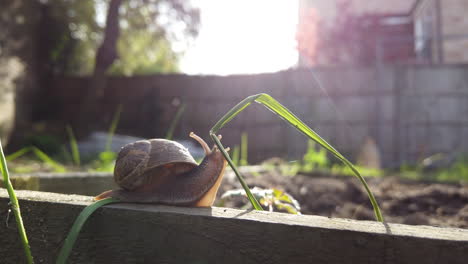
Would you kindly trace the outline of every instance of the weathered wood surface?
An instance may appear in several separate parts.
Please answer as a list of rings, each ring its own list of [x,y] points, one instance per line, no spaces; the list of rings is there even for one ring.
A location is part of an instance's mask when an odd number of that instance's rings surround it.
[[[189,208],[147,205],[117,204],[100,208],[84,227],[75,247],[70,263],[290,263],[465,263],[468,258],[468,230],[464,229],[413,226],[311,216],[300,216],[276,213],[246,211],[224,208]],[[53,263],[62,243],[74,220],[84,207],[90,203],[91,197],[27,191],[18,191],[23,216],[36,263]],[[1,263],[21,263],[23,259],[13,215],[9,219],[8,226],[4,225],[8,206],[8,197],[5,190],[0,189],[0,211],[2,216],[0,253]]]

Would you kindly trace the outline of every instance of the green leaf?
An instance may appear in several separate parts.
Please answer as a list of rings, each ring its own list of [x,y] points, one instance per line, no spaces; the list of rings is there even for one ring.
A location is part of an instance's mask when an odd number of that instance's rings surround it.
[[[166,134],[165,139],[172,140],[174,131],[183,114],[184,113],[186,108],[186,104],[184,103],[182,103],[178,109],[174,117],[171,122],[168,130]]]
[[[70,143],[70,148],[72,152],[72,156],[74,164],[74,165],[79,166],[80,166],[80,155],[77,141],[72,129],[71,126],[67,125],[66,128],[69,137]]]
[[[74,245],[81,230],[83,226],[90,216],[98,209],[103,206],[111,203],[115,203],[120,202],[113,198],[105,198],[107,199],[100,200],[91,204],[83,209],[83,210],[77,218],[74,223],[64,242],[64,244],[61,249],[58,256],[56,263],[59,264],[64,264],[68,258]]]
[[[3,150],[2,145],[0,140],[0,170],[3,177],[3,181],[8,193],[10,199],[11,205],[11,210],[13,211],[15,218],[19,234],[24,251],[25,256],[28,263],[33,263],[33,259],[30,248],[29,243],[24,225],[22,219],[19,203],[15,192],[10,180],[8,169],[5,156]]]
[[[247,184],[241,175],[238,169],[234,164],[229,155],[223,146],[218,137],[216,134],[212,133],[211,129],[210,134],[210,135],[213,140],[233,170],[242,186],[244,189],[249,200],[254,208],[254,209],[262,211],[264,210],[250,191]]]
[[[11,154],[6,156],[6,160],[8,161],[12,161],[22,156],[31,151],[31,147],[25,147]]]
[[[109,128],[107,140],[105,148],[106,153],[111,151],[112,140],[120,120],[120,116],[123,108],[122,104],[119,104],[113,117],[111,124]]]
[[[366,190],[373,208],[377,220],[383,222],[384,220],[377,202],[373,194],[367,184],[365,180],[351,162],[350,162],[340,153],[297,117],[288,109],[281,104],[268,94],[256,94],[248,97],[242,101],[225,114],[213,127],[210,131],[210,135],[225,156],[230,166],[231,166],[246,192],[252,205],[257,209],[258,203],[250,192],[243,178],[233,164],[227,153],[220,142],[217,138],[216,133],[245,108],[253,102],[256,102],[263,105],[268,109],[276,114],[286,122],[314,141],[327,150],[352,170],[354,174],[360,181]]]
[[[35,155],[42,161],[53,168],[56,172],[66,172],[66,168],[58,163],[58,162],[54,160],[45,153],[36,147],[31,147],[32,150]]]

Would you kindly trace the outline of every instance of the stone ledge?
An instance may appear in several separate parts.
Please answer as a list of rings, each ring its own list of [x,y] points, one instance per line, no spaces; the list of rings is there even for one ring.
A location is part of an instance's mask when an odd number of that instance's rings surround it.
[[[99,209],[84,227],[76,245],[71,259],[73,263],[253,263],[464,263],[468,257],[468,230],[464,229],[401,225],[314,216],[299,216],[286,214],[239,210],[226,208],[189,208],[151,205],[115,204]],[[63,240],[77,215],[91,202],[91,197],[85,196],[26,191],[17,191],[32,250],[37,262],[53,263]],[[3,223],[1,227],[2,241],[0,249],[0,256],[6,256],[5,263],[21,263],[22,252],[12,215],[7,229]],[[8,197],[5,189],[0,189],[0,212],[6,212]]]

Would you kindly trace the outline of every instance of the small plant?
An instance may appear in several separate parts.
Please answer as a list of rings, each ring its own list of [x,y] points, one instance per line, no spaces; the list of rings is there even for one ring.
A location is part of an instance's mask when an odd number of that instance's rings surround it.
[[[241,135],[241,142],[240,146],[236,144],[233,148],[232,155],[231,155],[233,163],[237,166],[248,166],[248,157],[247,159],[248,153],[248,144],[247,133],[243,132]]]
[[[25,147],[7,156],[6,159],[8,161],[12,161],[28,153],[32,152],[35,156],[38,159],[48,166],[53,169],[54,172],[65,172],[67,171],[66,167],[62,165],[44,152],[38,148],[34,146],[28,146],[30,147]]]
[[[446,169],[442,169],[436,172],[435,175],[435,179],[439,181],[464,181],[468,182],[468,157],[466,156],[460,156],[455,162],[455,163],[448,168]]]
[[[99,154],[98,159],[93,161],[92,164],[92,171],[105,172],[112,172],[114,168],[114,164],[117,157],[117,153],[110,151],[104,151],[100,153]]]
[[[460,155],[451,165],[446,167],[436,168],[429,169],[428,167],[434,163],[443,160],[446,155],[439,153],[426,158],[419,162],[414,165],[404,164],[399,168],[399,172],[401,177],[413,180],[426,180],[440,182],[458,182],[463,181],[468,182],[468,156]]]
[[[243,132],[241,135],[241,141],[240,156],[239,165],[242,166],[248,166],[248,138],[247,133]]]
[[[13,211],[16,221],[21,242],[23,246],[25,255],[26,257],[27,263],[33,263],[33,258],[30,249],[29,243],[24,225],[22,219],[19,203],[15,192],[10,180],[9,174],[5,157],[2,146],[0,140],[0,170],[2,174],[3,178],[4,184],[6,188],[10,199],[11,209]]]
[[[310,172],[318,169],[321,170],[327,169],[329,163],[326,150],[322,148],[317,150],[315,142],[311,140],[308,140],[308,146],[306,154],[303,157],[301,171],[306,172]]]
[[[235,145],[233,148],[232,155],[231,155],[233,162],[236,166],[240,166],[240,149],[239,145]]]
[[[105,152],[111,152],[112,140],[120,120],[120,116],[123,109],[123,105],[119,104],[113,117],[111,124],[109,128],[107,140],[105,150]]]
[[[174,131],[184,112],[185,112],[186,104],[184,103],[182,103],[178,109],[172,121],[166,134],[165,138],[169,140],[172,140],[173,138]]]
[[[70,142],[70,147],[72,154],[72,159],[74,163],[75,166],[80,166],[81,162],[80,159],[80,155],[78,146],[77,141],[75,137],[72,129],[71,126],[67,125],[66,128]]]
[[[331,153],[348,167],[360,181],[364,187],[368,195],[370,201],[373,207],[376,218],[378,221],[383,222],[384,220],[377,202],[373,194],[367,184],[365,180],[351,162],[346,159],[343,155],[336,150],[327,142],[323,139],[314,131],[304,123],[285,107],[273,98],[267,94],[256,94],[248,97],[239,103],[224,115],[213,127],[210,131],[210,136],[222,152],[233,170],[245,191],[250,201],[255,209],[261,210],[260,206],[253,195],[251,193],[243,178],[225,150],[220,141],[216,135],[219,130],[249,105],[253,102],[256,102],[263,105],[283,119],[286,122],[317,143]]]
[[[260,204],[266,208],[271,212],[276,211],[285,212],[293,214],[301,214],[300,211],[301,209],[298,201],[289,194],[280,190],[274,188],[270,189],[262,189],[257,187],[251,189],[252,193],[260,203]],[[246,197],[245,190],[241,189],[237,189],[233,190],[230,190],[224,193],[221,197],[222,200],[232,199],[232,198],[241,196],[242,197]]]

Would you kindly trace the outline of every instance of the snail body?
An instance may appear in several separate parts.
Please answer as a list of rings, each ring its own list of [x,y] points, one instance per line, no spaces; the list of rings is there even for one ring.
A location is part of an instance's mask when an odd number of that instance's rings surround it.
[[[112,197],[124,202],[141,203],[152,203],[172,205],[204,207],[212,206],[218,189],[221,183],[225,168],[227,163],[222,154],[215,145],[211,150],[204,141],[193,133],[189,136],[198,141],[205,151],[205,159],[198,165],[185,147],[174,141],[159,139],[142,140],[125,145],[120,151],[117,158],[114,171],[114,179],[120,189],[105,192],[97,196],[96,200]]]

